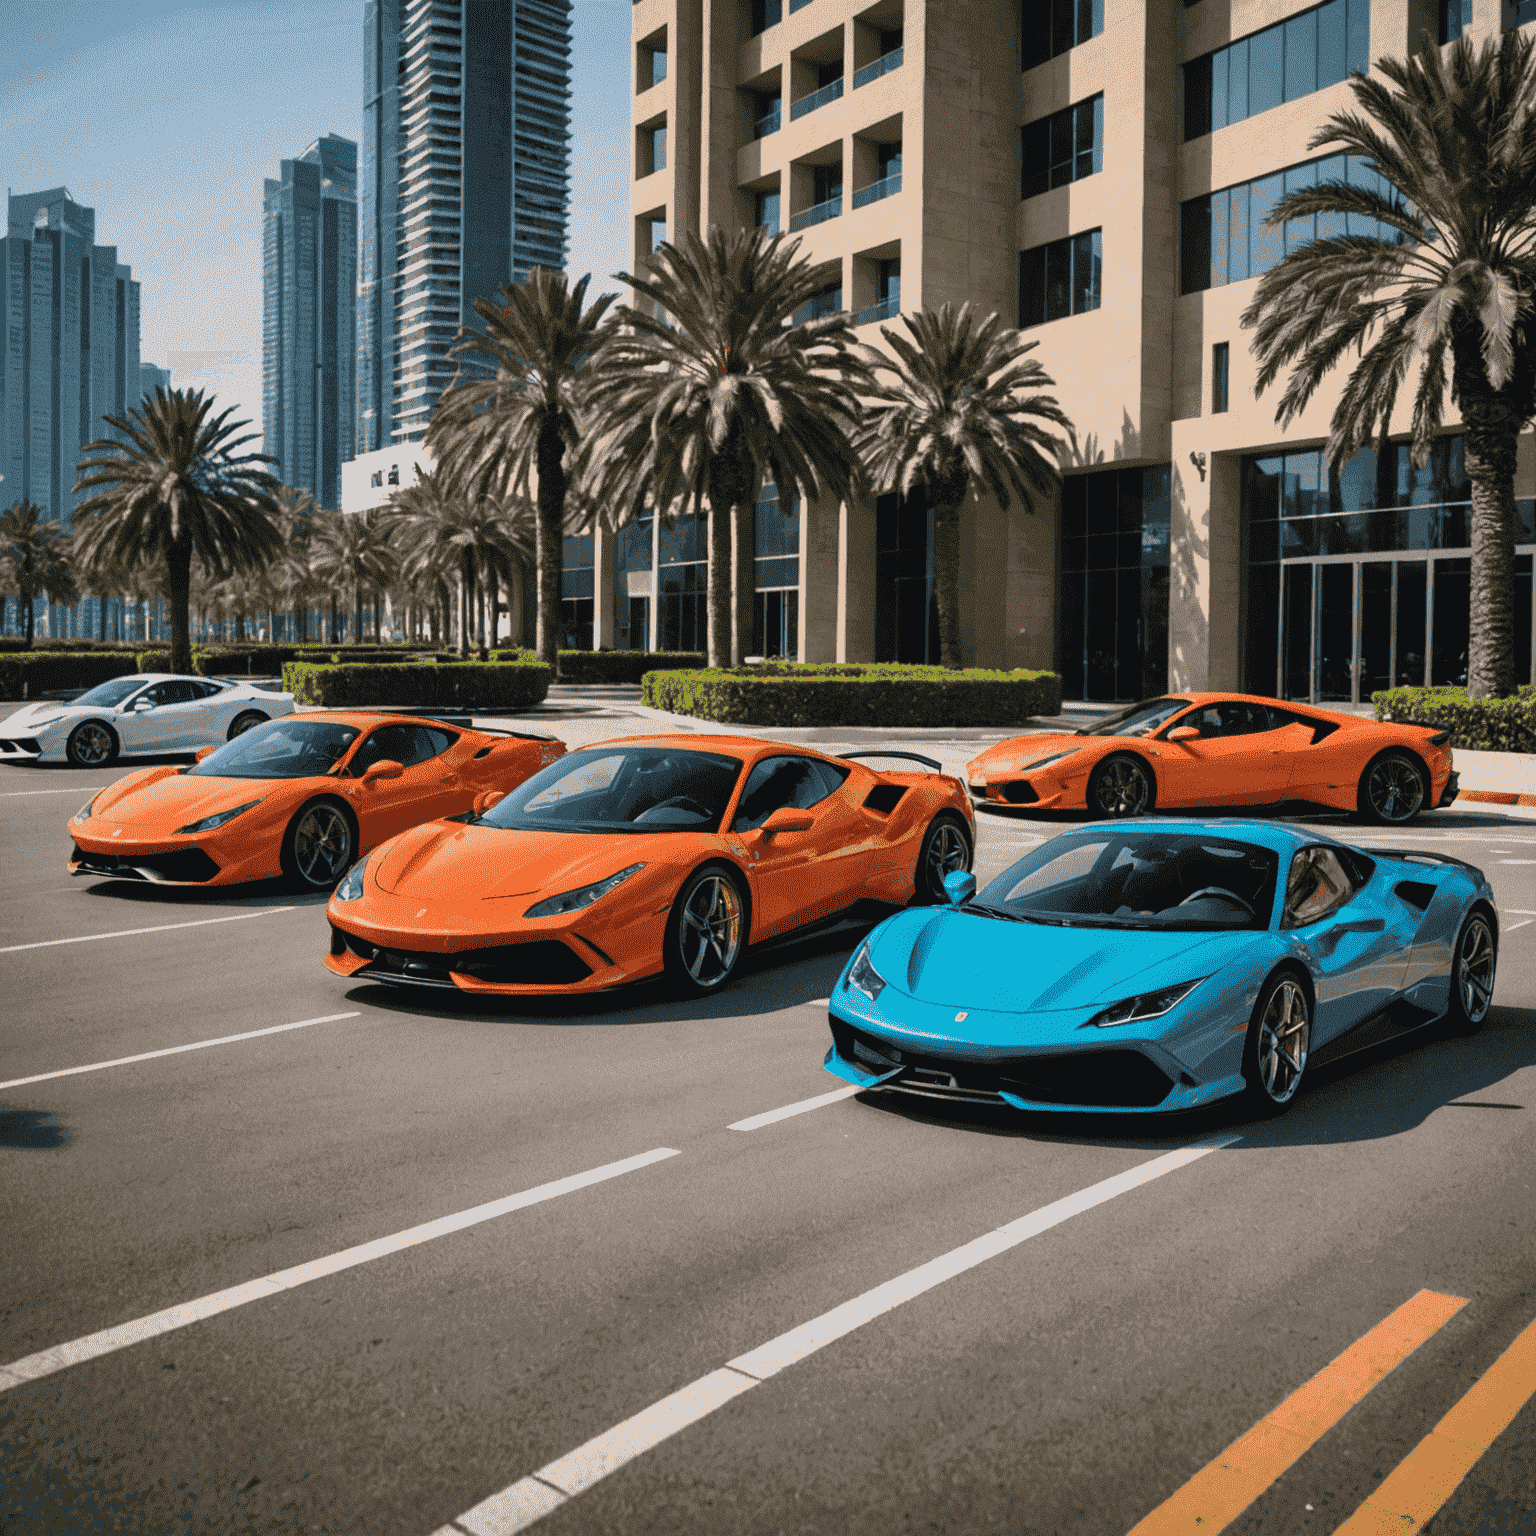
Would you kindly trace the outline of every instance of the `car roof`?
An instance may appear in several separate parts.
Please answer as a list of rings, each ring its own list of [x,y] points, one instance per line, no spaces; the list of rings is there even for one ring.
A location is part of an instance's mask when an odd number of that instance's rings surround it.
[[[1208,691],[1178,691],[1156,696],[1162,698],[1187,700],[1196,706],[1218,702],[1244,702],[1289,710],[1305,716],[1323,718],[1345,724],[1357,724],[1367,718],[1331,710],[1305,701],[1295,702],[1274,697],[1234,692]]]
[[[585,744],[574,751],[583,751],[598,747],[637,745],[705,751],[726,752],[748,758],[783,754],[808,755],[834,761],[829,755],[812,746],[775,741],[747,735],[691,733],[662,733],[664,734],[623,736]]]
[[[1303,847],[1321,842],[1344,847],[1354,846],[1328,835],[1306,828],[1250,817],[1217,817],[1203,818],[1160,815],[1093,823],[1066,829],[1059,835],[1088,834],[1099,830],[1141,828],[1166,834],[1204,835],[1248,842],[1286,855]]]

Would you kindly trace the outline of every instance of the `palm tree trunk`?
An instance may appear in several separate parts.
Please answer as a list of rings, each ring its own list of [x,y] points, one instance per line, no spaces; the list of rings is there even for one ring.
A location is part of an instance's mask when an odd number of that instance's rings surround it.
[[[1513,614],[1514,504],[1513,485],[1518,427],[1500,401],[1470,403],[1465,413],[1464,456],[1472,494],[1471,522],[1470,621],[1467,686],[1473,698],[1503,698],[1515,693]]]
[[[735,666],[744,666],[746,656],[753,651],[756,607],[755,504],[745,503],[732,508],[732,598],[733,626],[732,660]]]
[[[934,534],[933,576],[939,623],[940,663],[946,668],[958,671],[963,665],[960,634],[960,586],[959,559],[961,496],[950,494],[933,502]],[[926,627],[926,612],[921,620]]]
[[[34,615],[35,597],[23,593],[21,601],[25,616],[24,630],[25,646],[30,649],[33,645],[34,635]]]
[[[354,643],[361,644],[363,640],[363,622],[364,606],[362,584],[359,580],[354,585],[355,611],[355,620]]]
[[[565,495],[564,445],[556,424],[550,421],[541,430],[537,450],[539,484],[537,502],[536,543],[538,599],[536,644],[540,660],[552,667],[556,666],[561,635],[560,616],[563,557],[563,522]]]
[[[170,669],[173,673],[190,674],[192,670],[191,643],[190,580],[192,549],[189,534],[183,534],[166,546],[167,590],[171,635]]]
[[[383,599],[382,589],[375,587],[372,596],[373,618],[373,630],[375,643],[382,643],[382,621]]]
[[[498,644],[499,583],[495,567],[492,563],[487,570],[487,609],[489,617],[489,649],[494,650]]]
[[[106,596],[98,596],[99,613],[98,618],[98,637],[101,642],[107,641],[107,600]]]
[[[708,581],[707,602],[708,627],[707,642],[707,662],[710,667],[730,667],[732,659],[731,629],[732,609],[732,522],[730,506],[716,503],[712,498],[709,510],[707,528]]]
[[[461,658],[468,659],[472,640],[473,619],[475,598],[474,557],[472,550],[466,549],[461,559],[460,601],[459,605],[460,621],[459,650]]]

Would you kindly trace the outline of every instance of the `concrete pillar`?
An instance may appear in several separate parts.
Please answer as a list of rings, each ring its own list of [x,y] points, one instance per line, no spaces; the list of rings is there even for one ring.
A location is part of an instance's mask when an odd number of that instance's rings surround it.
[[[1193,418],[1173,423],[1169,615],[1169,689],[1235,690],[1240,685],[1242,650],[1241,534],[1241,457],[1234,454],[1217,455],[1201,445],[1209,421]]]
[[[839,502],[825,496],[814,503],[802,498],[800,526],[798,658],[806,662],[829,662],[839,659],[839,590],[841,507]]]
[[[837,579],[838,603],[836,625],[836,660],[840,662],[868,662],[874,660],[875,610],[875,511],[873,499],[842,504],[839,514]]]
[[[610,650],[614,648],[615,623],[614,571],[616,556],[615,534],[596,528],[593,535],[593,569],[594,591],[593,650]]]

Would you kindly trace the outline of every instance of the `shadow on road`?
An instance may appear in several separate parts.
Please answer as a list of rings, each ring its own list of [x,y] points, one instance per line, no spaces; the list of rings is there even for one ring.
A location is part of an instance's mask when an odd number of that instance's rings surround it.
[[[331,893],[300,890],[281,878],[234,886],[184,886],[102,878],[86,886],[86,894],[91,897],[161,908],[235,908],[308,906],[324,909]]]
[[[51,1112],[0,1106],[0,1149],[33,1150],[51,1150],[63,1148],[74,1140],[74,1135]]]
[[[1254,818],[1321,826],[1341,842],[1350,843],[1355,837],[1400,834],[1409,847],[1414,834],[1448,830],[1466,830],[1496,833],[1502,828],[1512,831],[1536,827],[1530,820],[1501,814],[1501,808],[1492,804],[1480,811],[1433,810],[1402,829],[1364,823],[1354,814],[1290,801],[1278,807],[1233,806],[1158,808],[1152,814],[1166,817],[1223,818]],[[1000,824],[1011,822],[1037,825],[1050,832],[1099,820],[1084,810],[1040,810],[1027,806],[1008,806],[987,802],[974,804],[981,825],[989,819]]]

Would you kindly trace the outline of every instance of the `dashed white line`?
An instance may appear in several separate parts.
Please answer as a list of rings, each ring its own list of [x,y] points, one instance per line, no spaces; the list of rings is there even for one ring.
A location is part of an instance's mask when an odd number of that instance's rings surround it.
[[[848,1086],[802,1101],[796,1102],[778,1109],[758,1114],[728,1125],[728,1130],[746,1132],[812,1111],[853,1096],[863,1090],[854,1086]]]
[[[67,788],[60,788],[23,792],[0,792],[0,798],[21,797],[66,793],[75,794],[83,793],[94,794],[109,786],[72,786]]]
[[[515,1194],[229,1288],[42,1351],[0,1367],[1,1392],[247,1304],[433,1240],[679,1155],[676,1149],[660,1148]]]
[[[0,954],[100,940],[142,935],[253,918],[273,913],[300,910],[292,906],[277,906],[220,917],[127,930],[30,943],[0,948]]]
[[[1528,918],[1524,920],[1508,927],[1505,931],[1506,933],[1516,931],[1531,924],[1536,918]]]
[[[508,1536],[525,1529],[601,1479],[744,1392],[907,1301],[1061,1223],[1242,1139],[1239,1134],[1227,1134],[1171,1152],[1050,1204],[885,1283],[731,1361],[488,1498],[437,1531],[433,1536]]]

